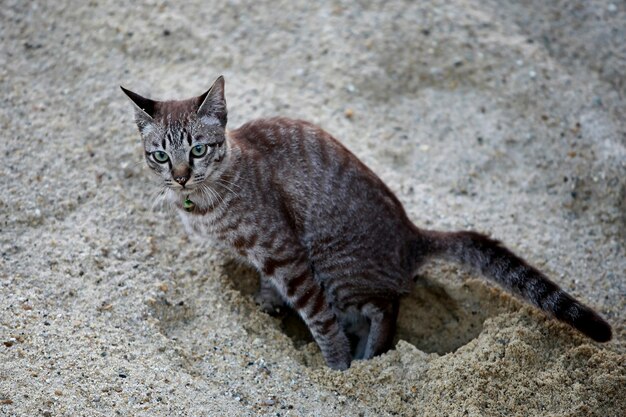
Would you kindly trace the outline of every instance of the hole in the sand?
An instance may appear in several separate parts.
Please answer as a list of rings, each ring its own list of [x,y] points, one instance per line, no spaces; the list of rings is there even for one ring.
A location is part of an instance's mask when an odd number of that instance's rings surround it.
[[[494,290],[481,282],[474,280],[467,281],[456,286],[447,286],[432,279],[421,276],[417,280],[414,289],[410,295],[402,299],[398,321],[397,338],[409,342],[424,352],[444,354],[454,351],[474,339],[481,333],[484,320],[494,315],[502,306],[495,299]]]
[[[396,340],[405,340],[423,351],[443,354],[454,351],[477,337],[482,330],[482,325],[486,318],[493,316],[502,310],[502,304],[498,302],[495,290],[476,280],[470,280],[460,284],[454,277],[460,272],[456,269],[447,271],[443,268],[430,268],[425,272],[430,276],[443,276],[455,281],[456,285],[443,284],[432,278],[419,277],[412,293],[401,300]],[[234,288],[245,295],[253,297],[258,289],[258,273],[254,269],[236,261],[228,261],[223,265],[224,271],[232,283]],[[291,338],[295,347],[299,348],[314,341],[307,327],[296,313],[290,309],[283,309],[275,318],[279,320],[282,331]]]

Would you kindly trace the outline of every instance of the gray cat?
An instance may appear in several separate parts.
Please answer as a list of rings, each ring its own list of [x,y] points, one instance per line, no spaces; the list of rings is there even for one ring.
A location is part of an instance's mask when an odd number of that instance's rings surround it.
[[[379,177],[328,133],[308,122],[279,118],[252,121],[233,131],[226,131],[227,117],[223,77],[219,77],[209,91],[198,97],[180,101],[153,101],[121,87],[135,105],[135,116],[143,141],[147,164],[163,181],[167,199],[176,207],[188,232],[218,240],[258,269],[261,283],[258,302],[269,312],[285,302],[296,310],[307,325],[330,368],[347,369],[353,359],[347,333],[359,341],[353,346],[354,358],[367,360],[392,348],[400,298],[411,291],[418,268],[430,257],[442,257],[468,265],[558,319],[569,324],[594,340],[604,342],[612,339],[611,327],[596,313],[566,293],[541,273],[495,240],[471,231],[443,232],[420,229],[409,220],[400,202]]]

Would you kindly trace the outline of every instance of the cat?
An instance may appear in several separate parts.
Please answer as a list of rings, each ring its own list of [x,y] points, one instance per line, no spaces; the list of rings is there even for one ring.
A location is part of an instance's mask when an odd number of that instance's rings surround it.
[[[572,326],[595,341],[606,342],[612,338],[611,326],[595,312],[566,293],[544,275],[497,241],[473,231],[444,232],[420,229],[411,222],[398,199],[377,175],[327,132],[308,122],[283,118],[274,118],[251,121],[234,130],[226,130],[227,110],[224,92],[224,78],[220,76],[208,91],[198,97],[179,101],[154,101],[121,87],[134,104],[135,118],[144,146],[147,165],[162,179],[165,196],[176,208],[188,232],[217,240],[254,266],[260,273],[260,288],[257,299],[265,310],[271,311],[285,303],[296,310],[308,327],[328,366],[340,370],[348,369],[353,359],[369,359],[392,348],[400,298],[411,291],[418,268],[429,258],[441,257],[467,265],[556,318]],[[350,345],[348,335],[357,342]]]

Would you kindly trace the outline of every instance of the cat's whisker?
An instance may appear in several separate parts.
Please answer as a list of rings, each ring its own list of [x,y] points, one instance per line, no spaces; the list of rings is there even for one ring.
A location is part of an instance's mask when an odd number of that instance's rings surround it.
[[[152,200],[153,202],[151,206],[151,211],[155,211],[158,206],[162,205],[165,199],[168,188],[165,186],[161,186],[157,193],[153,196]]]
[[[224,200],[224,196],[215,190],[216,193],[219,197],[222,202],[222,204],[226,205],[228,203]]]
[[[227,180],[223,178],[218,178],[218,181],[229,185],[241,190],[241,188],[242,188],[240,184],[237,184],[231,181]]]
[[[210,201],[211,200],[207,194],[205,189],[202,186],[198,188],[198,190],[200,194],[201,198],[206,199]]]
[[[200,187],[200,189],[202,193],[209,201],[210,206],[212,206],[214,205],[214,201],[213,197],[210,193],[209,191],[211,191],[204,185]]]
[[[222,182],[225,180],[219,180],[218,178],[218,184],[225,188],[232,193],[235,197],[239,197],[238,193],[237,193],[230,188],[229,186]]]
[[[207,185],[207,189],[211,192],[211,194],[215,196],[216,202],[220,204],[223,203],[223,200],[220,195],[214,188],[209,185]]]
[[[218,192],[208,185],[207,184],[207,188],[212,194],[216,196],[216,200],[219,202],[221,201],[222,204],[225,204],[224,200]]]

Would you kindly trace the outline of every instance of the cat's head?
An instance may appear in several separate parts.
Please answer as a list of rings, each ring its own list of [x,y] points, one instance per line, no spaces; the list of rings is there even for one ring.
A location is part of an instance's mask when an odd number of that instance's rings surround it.
[[[216,170],[227,151],[225,131],[227,120],[227,110],[224,95],[224,78],[220,75],[208,91],[201,95],[187,100],[173,101],[154,101],[121,87],[123,91],[131,100],[135,108],[135,120],[143,140],[146,161],[149,167],[162,178],[168,188],[185,192],[192,192]]]

